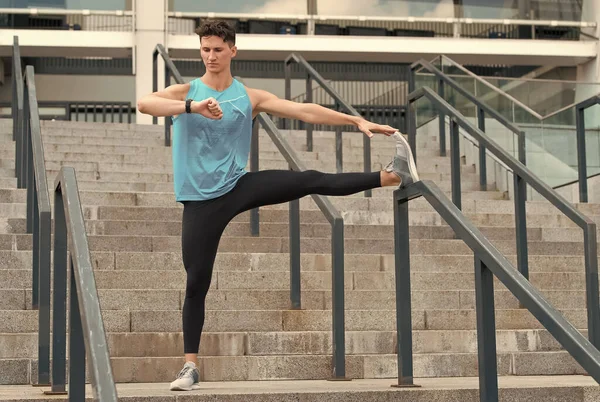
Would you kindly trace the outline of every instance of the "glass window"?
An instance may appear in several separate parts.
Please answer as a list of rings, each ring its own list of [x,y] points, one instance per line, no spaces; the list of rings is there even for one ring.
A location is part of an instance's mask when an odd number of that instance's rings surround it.
[[[126,5],[126,0],[104,0],[100,1],[96,0],[0,0],[0,8],[44,8],[77,9],[104,10],[124,10]]]
[[[405,17],[409,16],[416,17],[435,17],[446,18],[454,16],[454,6],[452,0],[412,0],[408,1],[396,0],[375,0],[347,1],[340,2],[339,0],[317,0],[318,13],[322,15],[341,16],[384,16]]]
[[[286,14],[307,14],[307,4],[306,0],[229,0],[225,1],[219,0],[207,0],[203,1],[191,0],[169,0],[170,11],[193,12],[253,13]]]

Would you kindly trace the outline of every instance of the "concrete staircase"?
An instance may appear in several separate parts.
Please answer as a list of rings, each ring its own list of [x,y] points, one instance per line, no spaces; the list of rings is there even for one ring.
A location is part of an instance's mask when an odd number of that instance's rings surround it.
[[[182,367],[181,309],[186,281],[180,254],[181,206],[174,202],[170,148],[164,148],[162,127],[106,124],[43,122],[42,127],[49,186],[63,164],[76,168],[115,378],[124,395],[141,398],[147,396],[175,398],[166,386]],[[345,218],[347,376],[356,380],[350,383],[311,382],[246,385],[209,384],[191,400],[229,401],[364,400],[367,390],[373,401],[403,400],[478,401],[477,382],[477,364],[472,253],[422,198],[410,203],[415,383],[425,385],[421,390],[390,390],[397,376],[396,359],[392,189],[376,189],[371,200],[362,195],[330,198]],[[331,376],[331,281],[330,226],[309,196],[301,201],[303,311],[289,310],[288,204],[261,208],[261,237],[250,236],[248,213],[240,215],[229,225],[222,240],[207,303],[208,311],[200,352],[201,382],[272,380],[325,380]],[[11,392],[41,394],[29,385],[37,380],[37,311],[31,311],[31,235],[25,234],[25,190],[16,189],[11,121],[0,121],[0,383],[23,387],[0,387],[0,400],[16,398]],[[496,283],[498,371],[501,376],[520,376],[501,380],[507,400],[591,402],[600,396],[592,379],[580,377],[583,370],[497,280]],[[531,282],[585,334],[586,320],[582,233],[549,203],[527,203]],[[498,191],[478,192],[478,178],[472,166],[463,166],[463,212],[515,263],[513,203]],[[315,153],[303,152],[303,132],[284,132],[308,167],[333,172],[336,166],[333,133],[315,133]],[[438,145],[436,136],[419,136],[420,177],[434,180],[450,194],[450,159],[436,156]],[[362,133],[344,136],[345,171],[362,171]],[[261,133],[261,169],[288,167],[265,133]],[[395,150],[391,140],[382,136],[372,140],[373,170],[385,165]],[[585,213],[600,222],[600,204],[577,205]]]

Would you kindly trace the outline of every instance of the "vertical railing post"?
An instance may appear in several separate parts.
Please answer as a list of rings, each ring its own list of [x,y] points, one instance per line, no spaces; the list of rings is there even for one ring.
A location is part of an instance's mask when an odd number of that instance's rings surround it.
[[[32,213],[33,222],[32,235],[32,309],[37,310],[39,306],[39,261],[41,253],[40,244],[40,227],[39,216],[38,195],[34,176],[33,180],[34,182],[32,187],[34,187],[32,205],[33,210]]]
[[[440,156],[445,157],[446,155],[446,143],[445,114],[439,110],[438,114],[439,124],[439,128]],[[438,89],[438,93],[441,98],[445,100],[445,92],[444,87],[445,85],[443,80],[439,80]]]
[[[301,280],[300,237],[300,200],[296,199],[289,203],[289,224],[290,246],[290,291],[291,309],[297,310],[301,308]]]
[[[517,265],[520,273],[527,279],[529,279],[528,270],[528,255],[527,232],[526,199],[527,186],[525,181],[513,171],[514,183],[514,193],[516,236]],[[520,131],[518,138],[518,153],[519,161],[526,166],[525,133]]]
[[[66,390],[65,374],[66,364],[66,307],[67,285],[67,231],[63,197],[60,187],[55,189],[54,198],[54,218],[55,222],[54,245],[53,305],[52,330],[53,335],[52,342],[52,393],[64,393]]]
[[[453,118],[450,121],[451,161],[451,178],[452,198],[453,202],[457,207],[458,209],[462,209],[461,194],[461,174],[460,151],[459,125]]]
[[[35,187],[34,178],[33,153],[32,141],[31,118],[31,105],[29,101],[29,83],[27,83],[26,88],[27,99],[26,102],[28,106],[26,118],[27,122],[26,143],[26,164],[27,168],[26,173],[26,190],[27,188],[26,196],[27,202],[26,206],[27,216],[26,220],[27,232],[29,234],[33,233],[34,195],[34,185]]]
[[[250,172],[257,172],[259,169],[259,122],[255,119],[253,123],[252,130],[251,146],[250,157]],[[260,232],[260,221],[259,208],[253,208],[250,212],[250,218],[251,236],[259,236]]]
[[[343,173],[343,147],[342,126],[335,126],[335,144],[336,166],[336,173]],[[340,111],[340,107],[339,103],[335,102],[334,109],[339,112]]]
[[[479,145],[479,159],[480,181],[480,191],[487,191],[487,170],[486,149],[485,145],[480,142]],[[485,134],[485,112],[480,106],[478,109],[478,128]]]
[[[85,377],[86,355],[80,310],[78,295],[80,290],[78,290],[75,276],[75,271],[72,257],[69,257],[70,289],[69,334],[69,399],[75,401],[85,401]]]
[[[587,164],[586,146],[585,129],[585,112],[583,107],[579,106],[576,109],[576,125],[577,147],[578,172],[579,190],[579,202],[584,203],[588,203]]]
[[[586,298],[588,325],[588,336],[589,340],[596,348],[600,349],[600,315],[599,292],[598,264],[597,251],[597,229],[595,223],[589,223],[584,229],[584,242],[585,264],[586,286]]]
[[[153,92],[157,92],[158,90],[158,49],[155,49],[153,53],[153,69],[152,73],[153,85]],[[154,116],[153,117],[153,123],[154,125],[158,124],[158,118]]]
[[[411,292],[410,246],[409,223],[409,207],[408,200],[399,200],[394,193],[393,209],[394,207],[394,237],[396,304],[397,338],[398,351],[397,355],[398,377],[398,383],[393,387],[406,387],[414,386],[413,371],[412,321]]]
[[[291,60],[284,64],[285,84],[285,99],[289,101],[291,100]],[[285,118],[282,119],[283,129],[291,129],[291,123],[290,119]],[[312,148],[307,151],[312,152]]]
[[[493,274],[477,255],[475,257],[475,280],[477,331],[480,400],[487,402],[498,402],[497,356],[496,347],[495,320]]]
[[[39,257],[39,296],[38,319],[38,385],[50,385],[50,341],[51,275],[51,211],[43,211],[40,215],[40,235],[39,245],[41,253]]]
[[[413,156],[415,163],[418,167],[416,148],[416,100],[408,103],[407,109],[407,113],[406,118],[407,118],[408,136],[408,140]]]
[[[332,322],[333,326],[332,330],[333,362],[333,380],[346,379],[345,362],[345,303],[344,296],[345,292],[344,265],[344,226],[343,219],[335,218],[332,224]]]
[[[363,153],[364,173],[371,173],[371,139],[363,134]],[[372,190],[365,190],[365,197],[372,197]]]
[[[312,153],[313,149],[313,132],[314,128],[313,124],[306,123],[306,130],[307,138],[306,136],[307,151]],[[313,103],[312,79],[311,75],[307,73],[306,78],[306,97],[305,99],[306,103]]]
[[[170,117],[166,116],[164,117],[165,135],[165,146],[170,146],[171,144],[171,127],[172,121]],[[165,88],[167,88],[170,84],[170,74],[168,68],[165,67]]]

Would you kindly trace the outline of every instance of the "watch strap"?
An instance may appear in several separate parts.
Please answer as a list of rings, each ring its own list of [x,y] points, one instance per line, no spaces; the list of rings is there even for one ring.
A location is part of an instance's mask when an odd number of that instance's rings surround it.
[[[186,99],[185,104],[185,110],[188,114],[192,113],[191,110],[191,104],[193,100],[191,99]]]

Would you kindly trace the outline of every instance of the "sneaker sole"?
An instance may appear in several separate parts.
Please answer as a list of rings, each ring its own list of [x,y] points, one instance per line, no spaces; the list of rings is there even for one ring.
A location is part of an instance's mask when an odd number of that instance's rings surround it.
[[[199,390],[200,388],[201,387],[197,384],[194,384],[192,387],[188,388],[181,387],[177,386],[170,387],[170,391],[186,391]]]
[[[413,156],[411,148],[409,144],[402,134],[398,133],[396,133],[395,137],[402,142],[405,146],[408,152],[408,157],[409,172],[413,178],[413,182],[417,182],[421,180],[420,179],[418,175],[416,166],[414,162],[414,156]]]

